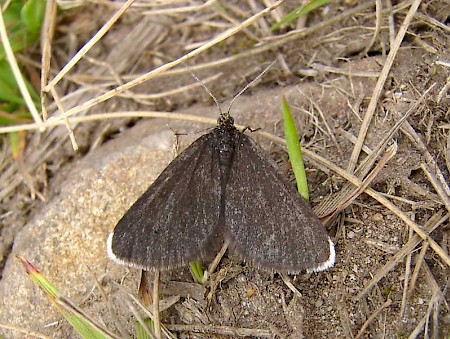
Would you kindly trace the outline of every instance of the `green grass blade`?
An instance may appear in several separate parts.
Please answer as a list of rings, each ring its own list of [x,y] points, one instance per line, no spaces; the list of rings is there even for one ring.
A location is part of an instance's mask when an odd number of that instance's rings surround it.
[[[65,318],[77,332],[82,338],[91,339],[102,339],[109,338],[109,335],[108,337],[104,335],[96,330],[88,323],[83,319],[76,315],[72,315],[68,314]]]
[[[16,256],[21,263],[32,281],[43,290],[52,304],[72,326],[81,337],[87,339],[99,339],[112,338],[112,335],[106,330],[95,324],[69,301],[60,294],[56,287],[41,274],[32,264],[22,257]]]
[[[15,108],[15,105],[10,104],[8,105],[0,105],[0,126],[7,126],[22,123],[32,123],[33,121],[31,116],[32,115],[27,112],[19,113],[20,112],[14,113],[7,113],[9,112]]]
[[[309,195],[306,174],[304,166],[299,138],[296,130],[294,121],[291,114],[290,109],[284,97],[283,99],[282,104],[283,115],[285,127],[285,136],[289,157],[293,170],[296,179],[298,191],[305,201],[309,202]]]
[[[45,15],[45,0],[30,0],[25,3],[21,1],[12,1],[3,13],[3,16],[7,30],[8,38],[13,52],[21,51],[30,45],[37,42],[39,38],[41,26]],[[0,60],[5,59],[5,52],[3,47],[0,43]]]
[[[204,272],[201,266],[201,262],[199,261],[192,261],[194,262],[190,262],[189,265],[191,272],[195,280],[201,284],[204,284],[205,282],[205,277]]]
[[[330,0],[311,0],[305,5],[297,8],[289,13],[285,16],[278,22],[271,27],[270,30],[272,32],[280,28],[282,25],[287,24],[297,19],[301,16],[305,15],[316,9],[329,3]]]
[[[13,132],[9,134],[10,145],[11,147],[11,152],[13,159],[17,160],[23,153],[24,146],[25,144],[25,139],[24,141],[25,134],[23,133],[17,132]]]
[[[27,30],[29,32],[35,35],[40,33],[41,26],[44,19],[45,12],[46,2],[45,0],[28,0],[24,5],[21,10],[20,14],[22,23],[23,23]]]
[[[152,339],[143,328],[140,322],[135,322],[135,325],[136,339]],[[151,333],[154,333],[155,331],[154,326],[154,322],[150,319],[145,319],[144,322]]]
[[[38,41],[41,28],[45,13],[46,0],[29,0],[27,1],[12,1],[4,8],[3,17],[7,32],[7,39],[13,52],[19,52],[25,49],[30,45]],[[15,118],[9,120],[7,113],[20,114],[28,108],[8,62],[3,44],[0,44],[0,102],[2,114],[0,118],[0,125],[11,125],[17,123]],[[40,97],[29,81],[24,79],[25,85],[30,96],[36,108],[40,109]]]
[[[22,97],[16,81],[9,65],[6,60],[0,60],[0,102],[5,103],[9,103],[21,106],[26,106],[25,101]],[[40,108],[40,102],[39,95],[34,89],[30,83],[25,79],[25,83],[30,94],[36,107]]]

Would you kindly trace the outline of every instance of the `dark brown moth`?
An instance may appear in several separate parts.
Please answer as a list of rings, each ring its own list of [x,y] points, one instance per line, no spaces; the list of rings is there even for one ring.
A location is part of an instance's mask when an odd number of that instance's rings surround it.
[[[283,175],[276,165],[260,147],[247,135],[235,128],[233,119],[229,113],[221,113],[216,127],[210,132],[200,137],[170,163],[157,179],[124,215],[108,238],[107,245],[109,257],[118,263],[146,270],[167,269],[183,266],[189,262],[214,256],[225,241],[242,258],[257,267],[266,270],[290,273],[321,271],[331,267],[335,261],[334,246],[324,227],[293,186]]]

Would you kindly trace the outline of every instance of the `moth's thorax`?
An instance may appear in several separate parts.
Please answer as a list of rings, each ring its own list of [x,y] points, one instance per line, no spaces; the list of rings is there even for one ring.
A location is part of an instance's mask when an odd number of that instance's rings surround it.
[[[234,126],[232,117],[226,120],[220,118],[227,118],[221,115],[218,121],[219,125],[214,130],[213,147],[213,151],[218,160],[219,174],[221,185],[221,192],[225,192],[227,183],[228,182],[230,170],[232,166],[236,151],[236,142],[239,137],[239,131]],[[224,206],[222,203],[220,210],[222,216],[224,212]],[[222,193],[222,200],[226,193]]]
[[[218,154],[219,162],[220,165],[228,165],[232,160],[233,155],[234,151],[236,134],[238,132],[234,126],[230,128],[226,128],[225,126],[220,126],[215,129],[215,143],[214,147]]]

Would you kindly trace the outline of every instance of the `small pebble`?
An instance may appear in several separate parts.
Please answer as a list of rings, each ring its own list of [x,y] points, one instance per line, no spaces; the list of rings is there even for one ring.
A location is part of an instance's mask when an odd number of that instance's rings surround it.
[[[322,299],[318,299],[320,300],[317,300],[315,304],[316,308],[320,308],[323,304],[323,300]]]
[[[372,217],[371,219],[376,222],[379,222],[384,220],[384,216],[380,213],[375,213]]]

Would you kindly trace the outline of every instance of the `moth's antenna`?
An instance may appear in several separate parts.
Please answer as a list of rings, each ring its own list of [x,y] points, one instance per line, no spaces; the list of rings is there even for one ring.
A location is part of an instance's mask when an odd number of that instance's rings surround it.
[[[250,87],[262,77],[277,61],[278,60],[274,60],[271,64],[264,69],[258,76],[244,87],[231,101],[227,110],[227,115],[231,115],[230,114],[231,107],[235,100],[241,95]]]
[[[188,66],[184,64],[184,65],[186,68],[197,82],[202,86],[214,101],[216,104],[220,113],[220,115],[223,115],[220,105],[217,99],[216,98],[202,81],[192,72]]]

